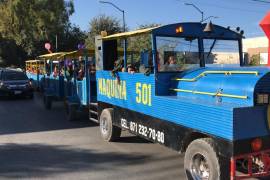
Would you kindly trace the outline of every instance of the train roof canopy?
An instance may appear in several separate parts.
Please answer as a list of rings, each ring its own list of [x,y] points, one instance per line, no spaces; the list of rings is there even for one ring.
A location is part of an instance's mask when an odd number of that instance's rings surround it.
[[[213,31],[205,31],[205,29],[207,25],[205,22],[204,24],[197,22],[182,22],[184,23],[167,24],[169,25],[160,26],[132,31],[128,32],[119,33],[103,37],[102,36],[102,40],[109,40],[125,38],[151,33],[155,36],[160,36],[181,37],[189,37],[202,38],[233,39],[239,39],[243,38],[243,35],[239,32],[234,31],[229,28],[220,26],[219,25],[211,24],[212,30]]]
[[[26,60],[25,62],[29,63],[38,62],[41,60]]]
[[[65,53],[66,52],[59,52],[55,53],[51,53],[38,56],[39,58],[46,59],[56,59]]]
[[[80,56],[83,56],[88,55],[86,56],[91,56],[95,54],[95,50],[93,49],[88,49],[84,50],[78,50],[64,53],[58,57],[56,58],[59,59],[69,58],[73,59],[71,58],[76,58]]]
[[[149,28],[134,30],[136,31],[132,31],[120,33],[115,34],[103,37],[102,39],[104,40],[108,40],[121,38],[125,38],[139,35],[144,34],[150,33],[152,30],[158,28],[159,26],[155,27]]]

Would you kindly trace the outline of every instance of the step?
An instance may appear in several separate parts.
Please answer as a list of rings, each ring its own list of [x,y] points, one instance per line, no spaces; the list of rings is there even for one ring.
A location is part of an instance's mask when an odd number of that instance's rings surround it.
[[[91,106],[93,106],[97,107],[98,105],[98,103],[90,103]]]
[[[89,118],[89,120],[93,121],[98,123],[99,121],[97,119],[93,118]]]
[[[98,112],[93,110],[89,110],[90,113],[93,114],[98,115]]]

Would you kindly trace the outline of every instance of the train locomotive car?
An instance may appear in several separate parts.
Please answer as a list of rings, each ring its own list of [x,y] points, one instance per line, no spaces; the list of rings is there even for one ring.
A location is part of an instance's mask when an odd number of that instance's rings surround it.
[[[270,91],[270,69],[266,67],[246,67],[243,60],[242,43],[243,34],[224,27],[212,24],[190,23],[177,23],[168,25],[105,36],[96,37],[96,71],[98,114],[101,134],[105,141],[113,141],[120,137],[122,128],[128,130],[132,133],[180,152],[185,152],[184,166],[188,179],[235,179],[265,176],[269,175],[270,167],[270,143],[269,139],[270,117],[269,95]],[[127,38],[142,36],[146,34],[150,34],[151,49],[141,56],[139,71],[130,73],[128,69],[127,51],[128,47]],[[117,45],[119,40],[123,40],[124,52],[122,69],[117,71],[115,67],[117,58]],[[230,53],[230,58],[224,58],[224,52]]]

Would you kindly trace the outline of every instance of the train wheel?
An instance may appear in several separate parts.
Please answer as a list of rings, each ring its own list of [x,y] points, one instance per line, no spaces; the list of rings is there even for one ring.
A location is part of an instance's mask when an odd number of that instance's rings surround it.
[[[116,139],[120,138],[121,134],[121,128],[118,127],[113,125],[113,109],[111,108],[107,108],[102,111],[100,118],[100,130],[102,137],[105,141],[111,142],[116,140]]]
[[[198,139],[191,142],[186,151],[184,161],[184,166],[187,178],[187,179],[192,180],[222,180],[226,178],[223,177],[223,173],[221,173],[221,165],[220,165],[218,156],[213,147],[213,140],[210,138],[201,138],[203,139]],[[227,178],[229,177],[228,175]]]

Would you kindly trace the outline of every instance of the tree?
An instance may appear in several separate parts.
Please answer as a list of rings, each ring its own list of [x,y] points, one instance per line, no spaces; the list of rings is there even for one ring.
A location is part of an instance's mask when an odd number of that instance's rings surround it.
[[[33,57],[38,55],[44,48],[44,43],[49,42],[55,39],[55,34],[63,34],[65,30],[69,25],[69,16],[74,12],[73,1],[59,0],[6,0],[0,2],[0,33],[3,38],[11,40],[15,42],[17,46],[23,48],[27,55]]]
[[[109,34],[107,35],[114,34],[120,32],[121,32],[121,27],[120,22],[117,18],[113,17],[107,16],[103,14],[93,18],[90,22],[90,26],[86,41],[86,44],[88,48],[94,48],[94,42],[95,36],[100,35],[101,30],[102,31],[105,31]]]
[[[13,65],[17,65],[21,63],[19,62],[26,58],[26,55],[21,47],[17,46],[14,40],[7,39],[3,38],[0,35],[0,66]],[[5,60],[9,60],[8,62]]]
[[[59,41],[60,51],[72,51],[78,48],[78,44],[84,44],[87,37],[87,33],[82,31],[81,30],[80,28],[74,25],[69,25],[66,29],[65,31],[60,37]]]
[[[251,56],[249,65],[254,66],[259,66],[260,64],[260,55],[258,54],[253,55]]]
[[[143,50],[143,49],[148,50],[150,50],[152,46],[151,41],[151,36],[149,34],[145,34],[145,35],[136,36],[129,39],[128,46],[129,44],[128,48],[133,51],[137,51],[139,52]],[[139,25],[138,29],[142,29],[151,28],[155,27],[160,26],[159,24],[151,23],[149,24],[145,24]]]

